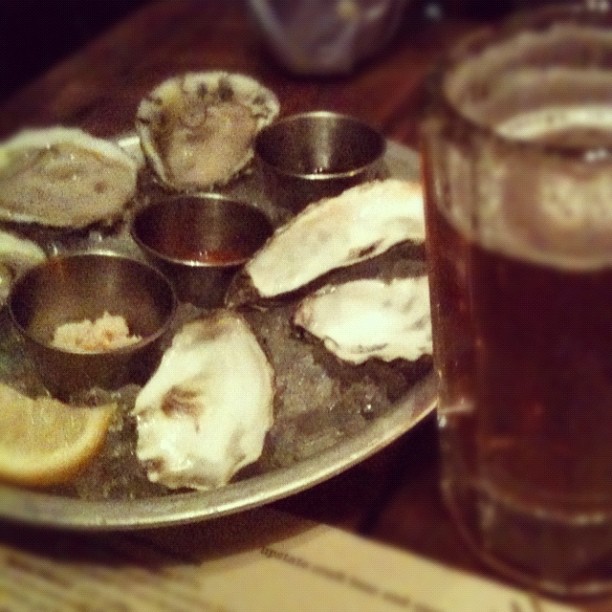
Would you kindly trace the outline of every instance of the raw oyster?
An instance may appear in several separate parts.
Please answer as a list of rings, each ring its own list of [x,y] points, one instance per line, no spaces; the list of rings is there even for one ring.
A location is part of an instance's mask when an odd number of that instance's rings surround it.
[[[66,228],[81,228],[99,221],[111,222],[120,216],[136,190],[137,163],[114,143],[93,136],[77,128],[53,127],[51,128],[24,130],[0,145],[0,219],[16,222],[41,224],[47,226]]]
[[[257,460],[262,452],[266,434],[273,422],[274,382],[273,370],[251,329],[240,315],[227,311],[219,311],[207,317],[186,323],[174,338],[170,347],[164,354],[159,368],[137,396],[133,413],[137,419],[137,455],[146,468],[149,480],[174,488],[186,487],[207,490],[225,485],[239,469]]]
[[[42,262],[46,259],[46,254],[41,247],[34,242],[16,235],[12,233],[0,230],[0,305],[5,303],[10,292],[13,282],[18,276],[32,267]]]
[[[332,270],[349,266],[381,254],[396,244],[406,241],[422,242],[424,238],[424,217],[421,187],[419,183],[391,178],[362,184],[348,189],[338,196],[314,202],[283,226],[279,227],[268,241],[245,266],[243,274],[253,287],[260,298],[271,298],[294,291]]]
[[[432,352],[431,324],[428,281],[427,276],[412,278],[398,278],[387,283],[378,279],[363,279],[339,285],[327,286],[307,297],[300,303],[292,321],[323,341],[326,348],[341,359],[354,364],[360,364],[371,358],[378,358],[388,362],[397,359],[413,361]]]
[[[253,157],[253,141],[258,131],[273,121],[281,108],[275,95],[255,80],[245,75],[217,71],[201,73],[189,73],[168,79],[157,86],[140,104],[137,112],[136,125],[145,157],[160,180],[168,186],[180,190],[193,190],[225,184],[245,167]]]

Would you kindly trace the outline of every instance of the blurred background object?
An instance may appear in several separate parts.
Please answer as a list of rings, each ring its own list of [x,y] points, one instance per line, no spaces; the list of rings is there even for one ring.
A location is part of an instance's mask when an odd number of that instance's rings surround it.
[[[293,73],[305,75],[323,75],[347,73],[363,60],[370,57],[383,48],[393,37],[401,20],[407,0],[248,0],[248,6],[270,50],[280,63]]]

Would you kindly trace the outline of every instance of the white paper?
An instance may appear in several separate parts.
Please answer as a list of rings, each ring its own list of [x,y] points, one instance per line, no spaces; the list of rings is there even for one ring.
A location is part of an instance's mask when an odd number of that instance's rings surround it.
[[[457,571],[409,553],[376,543],[331,527],[311,523],[269,510],[258,510],[227,519],[183,527],[155,531],[97,535],[67,534],[53,536],[44,544],[56,549],[42,552],[40,547],[18,547],[0,543],[0,611],[120,611],[303,612],[558,612],[576,610],[482,578]]]

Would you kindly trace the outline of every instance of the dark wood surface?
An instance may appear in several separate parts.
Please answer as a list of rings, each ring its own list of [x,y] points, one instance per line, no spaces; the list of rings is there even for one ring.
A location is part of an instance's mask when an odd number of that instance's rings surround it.
[[[54,64],[73,53],[89,40],[107,29],[112,25],[149,0],[86,0],[44,0],[6,0],[0,3],[0,56],[4,59],[0,63],[0,101],[4,100],[14,91],[28,83]]]
[[[248,73],[272,88],[279,96],[284,113],[323,108],[344,112],[362,118],[381,129],[388,138],[416,147],[423,100],[422,85],[425,74],[442,51],[476,23],[456,20],[427,20],[420,11],[408,11],[397,36],[385,50],[349,76],[306,79],[288,74],[268,55],[241,2],[226,0],[182,0],[147,4],[73,56],[58,65],[5,101],[0,110],[0,138],[26,126],[58,124],[77,125],[104,137],[131,131],[138,102],[157,82],[173,74],[190,70],[223,69]],[[432,417],[368,460],[332,480],[277,503],[274,507],[356,532],[378,541],[463,569],[490,576],[461,541],[442,506],[438,490],[438,459],[435,423]],[[588,609],[611,610],[612,603],[594,600]],[[27,528],[20,537],[27,538]]]

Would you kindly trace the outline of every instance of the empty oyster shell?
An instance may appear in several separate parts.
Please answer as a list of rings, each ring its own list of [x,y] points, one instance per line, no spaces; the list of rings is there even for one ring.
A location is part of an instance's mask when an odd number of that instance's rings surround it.
[[[120,216],[136,190],[137,163],[116,144],[93,136],[77,128],[53,127],[33,130],[24,130],[0,145],[0,219],[24,223],[36,223],[48,226],[66,228],[81,228],[99,221],[111,222]]]
[[[384,253],[393,246],[405,241],[423,242],[425,233],[422,191],[420,183],[391,178],[366,183],[349,188],[337,196],[313,203],[278,229],[268,241],[245,266],[243,273],[260,298],[272,298],[297,290],[334,269],[346,267]],[[247,301],[243,296],[230,295],[228,300]]]
[[[191,73],[171,78],[161,83],[142,100],[137,111],[136,126],[146,159],[160,180],[168,186],[180,190],[193,190],[225,184],[245,167],[253,157],[253,142],[258,131],[273,121],[279,112],[279,103],[275,94],[247,75],[219,72]]]
[[[226,311],[219,311],[213,315],[187,323],[175,336],[170,347],[164,354],[159,368],[137,396],[134,409],[138,431],[137,454],[147,470],[148,478],[172,488],[188,487],[205,490],[222,486],[241,468],[257,460],[262,452],[266,433],[273,423],[274,379],[273,370],[251,329],[240,315]]]
[[[397,278],[388,283],[378,279],[364,279],[325,287],[304,299],[299,305],[294,315],[293,322],[323,341],[326,348],[341,359],[354,364],[360,364],[371,358],[378,358],[388,362],[398,359],[413,361],[432,352],[432,339],[428,280],[427,276],[413,278]]]

